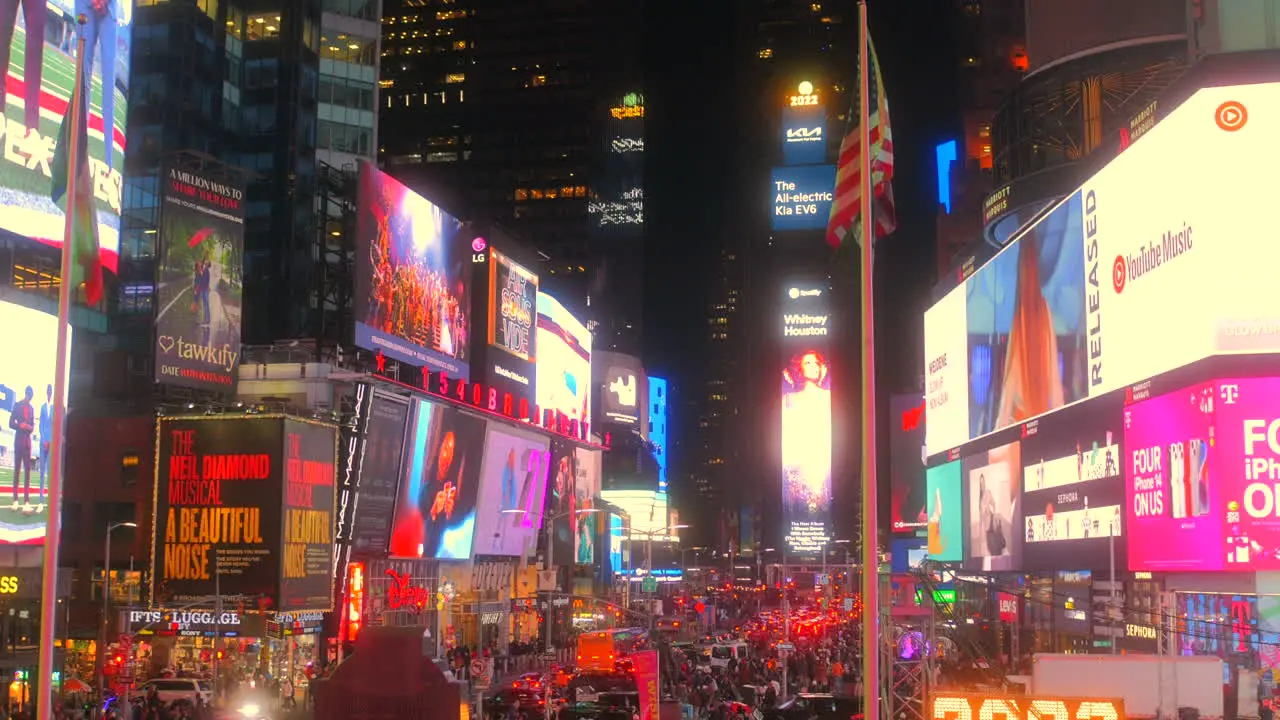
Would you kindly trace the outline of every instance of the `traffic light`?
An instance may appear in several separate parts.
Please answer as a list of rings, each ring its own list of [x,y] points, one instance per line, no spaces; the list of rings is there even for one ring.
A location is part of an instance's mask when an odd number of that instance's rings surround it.
[[[220,649],[219,649],[216,654],[218,660],[222,660],[224,657],[224,651]]]
[[[114,659],[115,664],[124,664],[124,658],[123,654],[117,654]]]

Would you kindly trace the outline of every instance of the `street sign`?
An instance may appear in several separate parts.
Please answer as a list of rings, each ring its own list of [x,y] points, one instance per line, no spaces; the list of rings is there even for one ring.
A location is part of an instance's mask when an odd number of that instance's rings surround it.
[[[845,597],[843,600],[843,607],[844,611],[849,612],[853,610],[853,597]]]
[[[474,658],[470,664],[470,669],[473,676],[480,676],[484,674],[486,666],[483,658]]]
[[[790,642],[781,642],[777,644],[777,649],[782,652],[787,652],[794,651],[796,646]]]
[[[126,633],[120,635],[117,643],[122,650],[127,653],[131,650],[133,642],[133,635]]]
[[[472,678],[472,686],[475,691],[482,691],[488,689],[492,681],[492,659],[482,658],[475,658],[470,662],[470,667]]]
[[[650,577],[645,577],[642,581],[642,592],[647,593],[657,593],[657,582],[656,578]]]

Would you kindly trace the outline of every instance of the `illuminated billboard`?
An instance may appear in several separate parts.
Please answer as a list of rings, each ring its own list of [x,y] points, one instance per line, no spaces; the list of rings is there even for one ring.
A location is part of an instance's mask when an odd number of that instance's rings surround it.
[[[244,246],[243,187],[208,174],[172,167],[167,170],[162,191],[163,202],[158,242],[158,304],[155,322],[155,379],[157,383],[233,393],[240,361]]]
[[[771,209],[771,230],[778,231],[825,230],[833,201],[836,175],[835,165],[808,165],[792,167],[776,167],[772,169],[770,185]]]
[[[552,296],[538,291],[536,304],[537,320],[536,401],[540,409],[553,411],[572,421],[591,424],[591,386],[592,338],[586,327]]]
[[[0,544],[40,544],[45,539],[49,505],[47,501],[53,427],[52,385],[55,378],[57,336],[57,319],[54,315],[9,302],[0,302],[0,325],[6,328],[10,337],[21,339],[23,350],[0,354],[0,442],[0,477],[10,482],[13,503],[9,503],[8,491],[0,495]],[[66,367],[70,369],[71,344],[69,335]]]
[[[646,404],[647,384],[642,365],[637,357],[602,350],[594,355],[593,363],[601,384],[601,421],[634,426],[640,426]]]
[[[0,215],[0,231],[35,239],[44,244],[61,247],[66,217],[51,197],[53,158],[61,124],[69,111],[70,89],[74,82],[77,28],[85,41],[85,70],[89,87],[88,118],[88,158],[96,210],[102,263],[114,273],[118,265],[131,48],[132,2],[89,2],[65,0],[30,0],[5,4],[6,20],[0,24],[0,66],[5,72],[0,92],[5,151],[0,162],[0,192],[5,208]],[[87,18],[84,25],[77,24],[77,13]]]
[[[1018,569],[1022,546],[1021,524],[1023,508],[1020,502],[1022,494],[1022,460],[1020,443],[1015,441],[965,458],[962,463],[964,495],[967,500],[966,547],[966,567],[984,571],[1010,571]]]
[[[468,353],[471,312],[470,303],[471,241],[462,222],[375,167],[371,162],[362,161],[359,172],[359,212],[355,307],[355,341],[358,346],[381,353],[392,359],[448,373],[453,379],[469,378]]]
[[[628,538],[643,541],[651,538],[655,541],[669,540],[674,541],[678,540],[678,533],[669,529],[672,524],[669,514],[669,503],[667,493],[648,490],[601,490],[600,497],[605,501],[621,509],[628,517]]]
[[[574,486],[576,515],[575,532],[575,548],[574,555],[578,564],[591,564],[595,562],[596,554],[595,543],[598,535],[597,512],[585,512],[596,508],[596,501],[601,489],[602,462],[601,451],[582,448],[575,448],[575,479]]]
[[[667,476],[667,445],[668,441],[667,426],[667,381],[663,378],[648,376],[649,441],[654,449],[653,456],[658,465],[659,490],[666,490],[668,485]]]
[[[486,353],[490,368],[488,383],[506,392],[510,392],[520,397],[532,398],[534,394],[536,347],[536,306],[539,283],[538,275],[528,270],[495,248],[490,248],[488,263],[488,346],[499,351]]]
[[[788,166],[799,165],[820,164],[826,161],[827,141],[827,132],[825,108],[819,104],[797,107],[785,107],[782,112],[782,120],[781,133],[783,164]]]
[[[890,397],[889,406],[890,489],[890,520],[893,533],[914,535],[927,526],[924,455],[923,450],[925,417],[920,394],[898,394]]]
[[[622,562],[624,541],[624,522],[621,516],[610,513],[608,517],[609,525],[609,550],[610,572],[617,575],[625,570]]]
[[[964,557],[965,529],[963,519],[964,509],[962,505],[962,469],[960,461],[954,461],[943,465],[929,468],[926,473],[927,527],[927,554],[930,559],[942,562],[961,561]]]
[[[927,446],[931,455],[1082,399],[1103,394],[1214,354],[1280,352],[1280,313],[1275,310],[1271,271],[1280,255],[1274,244],[1252,242],[1275,201],[1268,186],[1248,179],[1280,163],[1280,147],[1272,139],[1280,129],[1280,83],[1205,88],[1198,91],[1090,179],[1017,236],[999,254],[925,313],[925,358],[928,410]],[[1186,173],[1215,172],[1226,166],[1234,171],[1207,187],[1185,182]]]
[[[779,366],[781,420],[780,425],[781,475],[784,541],[789,552],[812,554],[820,551],[831,538],[832,480],[832,395],[829,288],[824,285],[797,284],[786,288],[781,317],[781,356]]]
[[[489,424],[480,477],[480,492],[477,507],[483,510],[476,514],[474,554],[525,557],[535,548],[537,533],[542,526],[545,495],[551,462],[548,437],[495,422]]]
[[[271,610],[330,610],[332,606],[333,535],[337,472],[337,428],[292,418],[265,416],[210,416],[161,418],[158,423],[151,576],[153,604],[159,606],[203,600],[216,595],[247,600],[267,599]]]

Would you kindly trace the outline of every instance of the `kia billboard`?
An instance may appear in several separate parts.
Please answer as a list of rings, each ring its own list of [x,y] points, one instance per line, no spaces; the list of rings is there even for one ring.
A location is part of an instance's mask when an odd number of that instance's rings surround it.
[[[479,509],[476,519],[474,551],[475,555],[527,557],[536,549],[537,533],[542,526],[545,495],[551,463],[548,437],[495,422],[490,422],[481,469]]]
[[[539,291],[536,300],[537,318],[536,404],[543,410],[552,410],[571,421],[591,423],[592,338],[585,325],[575,317],[555,298]]]
[[[468,351],[471,312],[469,291],[472,268],[472,239],[462,222],[365,160],[359,168],[358,197],[359,215],[355,305],[355,342],[359,346],[409,364],[447,373],[453,379],[469,378]]]
[[[1013,239],[1009,246],[925,313],[925,358],[928,410],[927,447],[931,455],[1086,397],[1094,397],[1216,354],[1280,351],[1280,313],[1274,310],[1271,270],[1280,251],[1268,244],[1249,243],[1274,203],[1269,185],[1248,180],[1280,163],[1280,145],[1271,141],[1280,130],[1280,83],[1202,88],[1064,200]],[[1236,169],[1207,188],[1184,181],[1188,173],[1211,173],[1224,166]],[[1197,149],[1191,160],[1184,153],[1189,146]]]
[[[60,248],[66,225],[61,203],[54,203],[50,191],[55,166],[54,157],[63,121],[68,113],[75,73],[77,39],[85,39],[84,81],[88,89],[87,126],[87,152],[103,266],[115,273],[118,264],[127,128],[133,2],[87,2],[83,0],[26,0],[3,3],[4,22],[0,22],[0,117],[6,147],[0,162],[0,194],[5,209],[0,215],[0,230]],[[77,22],[77,15],[85,19],[84,25]]]
[[[515,397],[534,398],[536,346],[536,307],[539,282],[539,277],[495,248],[490,247],[488,263],[488,346],[496,351],[487,352],[490,368],[488,382],[502,391],[512,393]]]
[[[984,571],[1012,571],[1018,569],[1022,550],[1021,524],[1023,511],[1021,500],[1022,490],[1022,460],[1020,442],[1013,442],[964,458],[962,465],[963,482],[967,483],[964,494],[967,500],[967,520],[965,526],[967,537],[966,567]]]
[[[470,559],[486,427],[485,421],[449,406],[416,400],[411,410],[400,485],[392,528],[389,554],[395,558]]]
[[[0,302],[0,326],[6,328],[10,337],[21,341],[18,349],[0,355],[0,507],[0,544],[41,544],[45,538],[48,515],[48,482],[50,478],[54,407],[52,399],[56,365],[57,319],[55,315],[9,302]],[[71,363],[71,343],[69,334],[67,350],[68,379]]]
[[[771,230],[778,231],[825,230],[829,218],[834,196],[836,169],[834,165],[807,165],[790,167],[776,167],[772,169],[770,183],[771,211]]]
[[[256,602],[264,598],[272,610],[331,610],[334,509],[336,482],[337,432],[335,427],[281,416],[164,417],[158,420],[151,577],[153,606],[207,601],[215,596]]]
[[[820,164],[826,161],[827,133],[825,107],[820,104],[798,107],[784,107],[782,111],[782,152],[784,165],[807,165]]]
[[[890,498],[891,528],[895,534],[913,535],[927,527],[924,439],[925,414],[922,395],[917,394],[892,395],[889,400]]]
[[[1024,541],[1021,569],[1025,571],[1049,571],[1066,567],[1101,570],[1109,569],[1113,558],[1118,568],[1126,568],[1123,509],[1125,505],[1122,397],[1115,393],[1050,414],[1024,424],[1021,439],[1024,485],[1022,501]]]
[[[645,410],[648,385],[644,371],[638,358],[620,353],[601,351],[596,353],[593,359],[594,370],[598,376],[601,389],[601,421],[634,426],[639,426]]]
[[[832,365],[829,361],[831,325],[829,289],[825,284],[798,283],[787,288],[784,293],[780,326],[782,356],[779,363],[780,397],[780,439],[783,539],[789,552],[795,554],[819,553],[832,536]]]
[[[964,560],[965,511],[962,505],[962,469],[960,461],[954,461],[943,465],[929,468],[926,473],[927,523],[927,554],[930,559],[942,562],[956,562]]]

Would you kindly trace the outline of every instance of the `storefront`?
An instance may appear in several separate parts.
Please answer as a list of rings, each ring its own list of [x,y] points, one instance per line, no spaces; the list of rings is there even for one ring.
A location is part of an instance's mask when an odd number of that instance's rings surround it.
[[[436,648],[442,654],[450,639],[447,620],[454,591],[452,581],[441,575],[439,561],[426,559],[377,559],[360,563],[365,580],[361,608],[351,608],[351,613],[360,618],[363,627],[382,626],[407,627],[419,627],[437,641]]]
[[[29,709],[30,698],[36,691],[35,677],[38,665],[38,647],[40,634],[42,568],[0,568],[0,678],[4,679],[6,695],[5,704],[10,713],[20,709]],[[61,611],[55,615],[61,630],[54,634],[63,638],[67,621],[67,607],[63,599],[70,595],[71,570],[60,569],[58,575],[58,592]],[[63,668],[66,655],[60,643],[55,650],[54,667]],[[55,678],[55,691],[64,674],[60,669]]]

